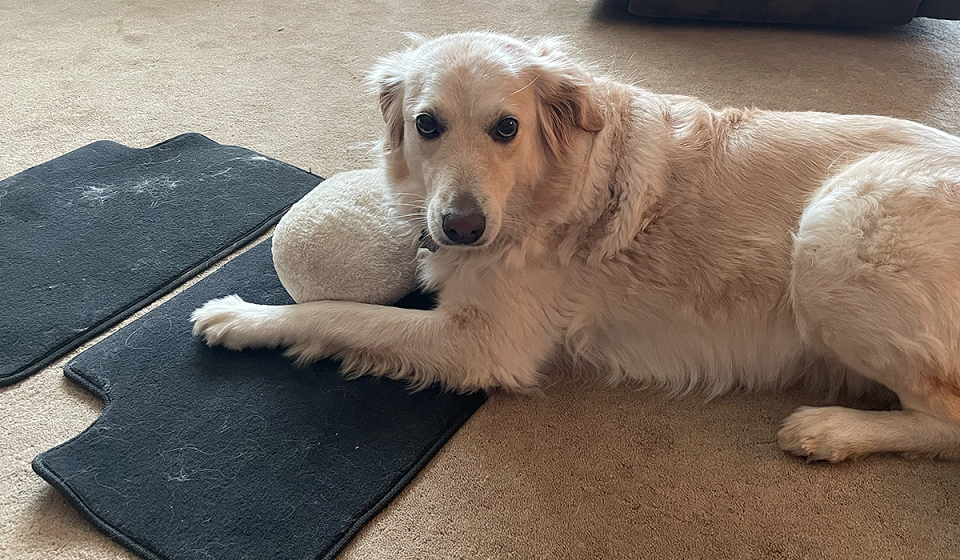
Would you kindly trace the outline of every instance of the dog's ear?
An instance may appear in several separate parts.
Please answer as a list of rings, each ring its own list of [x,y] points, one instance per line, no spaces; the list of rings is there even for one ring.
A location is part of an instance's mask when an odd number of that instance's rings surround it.
[[[378,96],[378,102],[386,127],[385,136],[379,144],[393,180],[400,180],[406,176],[408,172],[403,156],[404,124],[402,109],[406,77],[408,70],[411,50],[396,52],[378,59],[367,76],[368,87]]]
[[[540,99],[541,129],[549,148],[562,163],[571,148],[572,131],[579,129],[594,134],[605,127],[604,117],[597,103],[597,92],[588,67],[575,61],[562,40],[548,36],[532,43],[534,58],[532,84]],[[560,258],[569,259],[583,246],[590,246],[588,264],[595,265],[614,256],[630,244],[637,234],[649,225],[656,217],[653,206],[658,199],[660,186],[665,183],[653,170],[666,169],[666,165],[655,165],[666,158],[658,145],[640,146],[645,153],[643,160],[650,169],[631,169],[622,173],[626,179],[603,185],[603,194],[608,197],[606,207],[599,209],[599,214],[573,228],[577,234],[568,236],[570,243],[559,247]],[[620,162],[626,166],[631,162]]]
[[[548,146],[555,156],[561,156],[568,149],[571,131],[577,129],[595,133],[604,128],[604,121],[593,95],[591,78],[569,54],[562,40],[552,37],[540,38],[530,46],[534,52],[534,59],[530,69],[532,74],[532,85],[540,102],[538,108],[541,131]]]

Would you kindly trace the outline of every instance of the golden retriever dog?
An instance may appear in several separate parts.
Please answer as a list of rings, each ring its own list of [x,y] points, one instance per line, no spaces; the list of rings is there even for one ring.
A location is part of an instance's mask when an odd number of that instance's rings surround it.
[[[410,49],[381,58],[370,74],[387,128],[380,147],[399,210],[429,234],[431,251],[420,250],[423,284],[439,293],[434,310],[414,310],[327,300],[287,306],[259,306],[231,296],[209,302],[193,313],[194,333],[226,348],[283,347],[301,363],[336,356],[347,375],[379,375],[462,391],[536,388],[544,373],[558,367],[588,368],[609,382],[634,381],[679,393],[695,390],[710,396],[737,389],[775,389],[804,383],[852,393],[884,386],[898,395],[902,409],[871,411],[832,406],[799,408],[782,423],[778,442],[784,450],[814,460],[838,461],[879,451],[931,457],[960,457],[960,139],[926,126],[887,117],[711,108],[696,98],[658,94],[596,75],[555,38],[525,41],[483,31],[418,40]]]

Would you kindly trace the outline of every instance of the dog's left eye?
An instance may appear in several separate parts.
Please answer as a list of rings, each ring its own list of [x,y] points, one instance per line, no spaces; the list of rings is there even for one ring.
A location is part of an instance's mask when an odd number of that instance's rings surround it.
[[[439,136],[440,132],[440,126],[436,119],[432,115],[425,113],[415,116],[415,124],[418,132],[422,137],[430,139]]]
[[[499,121],[494,130],[494,139],[501,141],[509,141],[516,135],[518,128],[518,121],[511,117],[506,117]]]

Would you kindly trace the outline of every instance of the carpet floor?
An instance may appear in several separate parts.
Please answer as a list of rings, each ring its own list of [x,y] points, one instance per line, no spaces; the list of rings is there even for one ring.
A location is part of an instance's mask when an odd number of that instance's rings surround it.
[[[960,134],[960,23],[920,19],[894,30],[864,30],[644,21],[627,16],[621,3],[592,0],[478,1],[263,2],[242,0],[146,2],[107,0],[27,2],[0,0],[0,177],[5,177],[99,139],[141,148],[188,131],[200,132],[221,143],[243,146],[324,176],[371,165],[367,145],[382,129],[375,98],[363,92],[363,76],[377,56],[402,47],[404,30],[435,35],[456,30],[489,29],[525,35],[568,35],[590,59],[615,74],[659,92],[697,95],[715,105],[896,115]],[[795,407],[813,400],[802,394],[728,396],[705,404],[696,398],[676,400],[634,389],[558,384],[537,398],[495,394],[391,505],[374,519],[342,554],[344,559],[509,558],[805,558],[960,558],[960,464],[877,457],[838,466],[807,464],[782,454],[773,442],[779,421]],[[21,560],[110,559],[135,557],[97,532],[29,468],[33,456],[76,435],[97,418],[101,403],[65,380],[60,370],[67,357],[19,384],[0,389],[0,558]]]

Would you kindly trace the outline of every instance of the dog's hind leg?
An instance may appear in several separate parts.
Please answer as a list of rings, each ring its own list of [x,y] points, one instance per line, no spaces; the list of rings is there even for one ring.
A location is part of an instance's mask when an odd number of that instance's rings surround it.
[[[867,411],[835,406],[827,407],[802,407],[789,416],[784,422],[778,434],[779,445],[783,450],[809,459],[836,462],[873,453],[892,452],[918,457],[960,458],[960,423],[955,419],[943,419],[935,415],[916,409],[908,409],[896,411]]]
[[[863,411],[838,407],[802,408],[786,419],[778,437],[784,450],[813,459],[835,461],[876,452],[899,452],[911,455],[960,457],[960,228],[960,166],[933,167],[938,157],[929,154],[916,160],[908,153],[874,154],[844,171],[823,188],[804,213],[794,242],[793,301],[800,331],[812,348],[854,371],[893,390],[901,400],[902,411]]]

